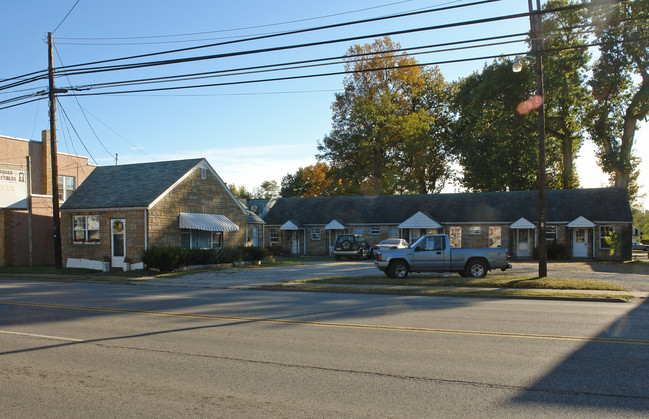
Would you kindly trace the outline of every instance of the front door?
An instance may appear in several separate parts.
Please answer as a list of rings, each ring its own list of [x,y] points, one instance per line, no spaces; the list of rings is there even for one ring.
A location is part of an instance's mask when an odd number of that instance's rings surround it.
[[[585,228],[575,228],[573,235],[573,257],[578,258],[584,258],[588,257],[588,246],[587,233]]]
[[[111,266],[117,268],[123,268],[124,265],[126,237],[125,232],[126,230],[125,219],[111,219]]]
[[[298,232],[296,231],[292,231],[291,234],[291,240],[292,244],[291,251],[292,254],[298,254],[299,250]]]
[[[258,247],[259,245],[259,227],[257,226],[253,226],[253,231],[252,229],[253,237],[253,245],[254,247]]]
[[[530,239],[529,230],[525,229],[518,229],[517,250],[516,255],[519,257],[529,257],[531,253],[530,252]]]

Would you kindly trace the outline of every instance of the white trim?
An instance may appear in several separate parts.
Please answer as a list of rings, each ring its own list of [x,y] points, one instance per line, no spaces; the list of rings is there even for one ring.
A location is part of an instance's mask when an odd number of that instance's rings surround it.
[[[237,205],[244,215],[248,216],[248,211],[238,199],[236,199],[230,190],[206,159],[202,158],[195,166],[190,169],[159,196],[148,205],[146,209],[151,209],[174,189],[191,175],[195,170],[204,168],[209,170],[213,175],[225,191]]]
[[[442,228],[442,225],[430,216],[421,211],[419,211],[397,226],[402,229],[437,229]]]
[[[297,226],[296,224],[289,220],[290,221],[285,222],[280,228],[280,230],[287,231],[294,231],[301,230],[302,228]]]
[[[521,216],[521,218],[509,226],[510,229],[535,229],[536,227],[535,225],[525,218]]]
[[[567,224],[567,227],[572,228],[592,228],[596,226],[594,223],[582,216],[579,216],[574,220]]]
[[[346,226],[339,221],[335,219],[334,219],[328,223],[324,228],[326,230],[343,230],[347,228]]]

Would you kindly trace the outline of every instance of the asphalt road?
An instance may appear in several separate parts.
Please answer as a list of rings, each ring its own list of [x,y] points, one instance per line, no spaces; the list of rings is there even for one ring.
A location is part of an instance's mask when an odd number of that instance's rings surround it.
[[[314,262],[292,265],[283,265],[267,268],[256,268],[219,270],[189,274],[176,278],[159,278],[149,281],[141,281],[141,285],[189,286],[217,288],[264,285],[293,280],[340,276],[385,275],[374,267],[373,261],[336,261]],[[593,261],[583,262],[554,262],[548,263],[548,276],[563,278],[592,279],[620,285],[629,291],[649,292],[649,263],[630,264],[610,263]],[[491,271],[499,275],[523,276],[536,277],[538,273],[538,262],[514,261],[512,269],[505,272]],[[414,276],[429,276],[456,275],[458,274],[427,274],[410,274]]]
[[[34,417],[396,417],[532,417],[646,417],[649,406],[649,306],[648,302],[619,304],[586,302],[268,292],[196,287],[145,286],[0,280],[0,404],[3,418]]]

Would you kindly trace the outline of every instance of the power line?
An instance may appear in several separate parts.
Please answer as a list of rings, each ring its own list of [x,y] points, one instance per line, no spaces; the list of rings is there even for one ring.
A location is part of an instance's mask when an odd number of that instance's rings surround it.
[[[81,0],[77,0],[75,3],[62,20],[56,27],[52,32],[53,33],[55,33],[57,29],[61,26],[72,12],[79,2]]]
[[[69,66],[69,68],[114,62],[161,55],[170,54],[220,46],[229,45],[237,43],[253,41],[283,36],[299,34],[321,30],[338,28],[347,26],[380,21],[436,12],[492,3],[503,0],[480,0],[474,2],[460,5],[448,6],[411,12],[388,16],[353,21],[295,30],[266,35],[252,37],[236,40],[209,44],[157,52],[104,60]],[[530,14],[526,13],[523,15],[527,16]]]
[[[525,33],[518,33],[516,34],[495,36],[469,40],[449,42],[422,46],[403,48],[358,54],[289,62],[254,66],[244,67],[206,72],[192,73],[177,75],[109,82],[75,86],[73,90],[83,90],[88,88],[109,87],[124,85],[152,84],[157,83],[172,82],[239,75],[319,67],[343,64],[345,59],[369,57],[364,59],[369,61],[377,59],[370,56],[394,53],[407,52],[409,56],[424,55],[435,53],[447,52],[524,42],[523,40],[504,41],[468,46],[449,48],[438,50],[418,52],[411,52],[416,50],[435,48],[516,37],[528,35]]]
[[[403,0],[395,2],[361,9],[307,18],[275,23],[237,28],[224,29],[213,31],[208,31],[180,34],[157,35],[149,36],[115,37],[92,38],[74,37],[59,37],[58,40],[122,40],[145,39],[153,39],[202,35],[221,33],[263,28],[317,20],[326,18],[367,11],[409,2],[413,0]],[[441,4],[457,3],[462,0],[456,0]],[[72,44],[63,42],[61,44]],[[189,42],[187,41],[177,41],[180,42]]]

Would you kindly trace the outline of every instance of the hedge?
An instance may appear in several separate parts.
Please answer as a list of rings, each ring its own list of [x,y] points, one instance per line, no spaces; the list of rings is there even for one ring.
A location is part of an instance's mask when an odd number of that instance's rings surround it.
[[[176,270],[182,266],[203,265],[226,263],[232,263],[243,260],[246,261],[261,260],[268,255],[268,250],[264,248],[254,247],[229,247],[221,249],[188,249],[177,247],[155,246],[151,246],[142,253],[142,261],[150,268],[158,269],[162,272],[170,272]]]

